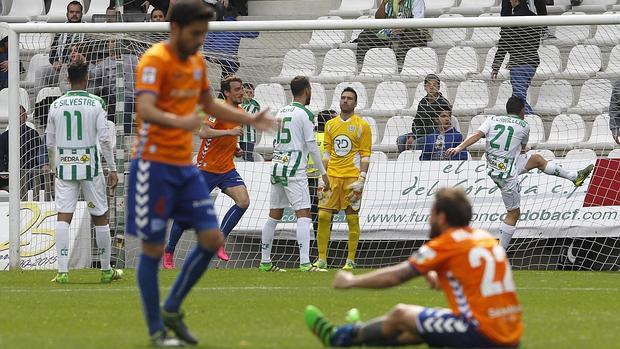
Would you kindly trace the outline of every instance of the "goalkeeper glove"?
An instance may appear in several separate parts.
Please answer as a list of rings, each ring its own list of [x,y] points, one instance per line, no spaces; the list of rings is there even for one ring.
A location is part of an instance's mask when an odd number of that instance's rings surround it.
[[[358,179],[347,187],[346,189],[351,191],[347,196],[351,204],[351,208],[356,211],[360,210],[361,204],[361,198],[365,181],[366,176],[366,172],[361,172]]]
[[[317,190],[317,195],[319,202],[323,201],[325,199],[329,196],[329,189],[326,190],[326,186],[324,181],[322,177],[319,177],[318,181]]]

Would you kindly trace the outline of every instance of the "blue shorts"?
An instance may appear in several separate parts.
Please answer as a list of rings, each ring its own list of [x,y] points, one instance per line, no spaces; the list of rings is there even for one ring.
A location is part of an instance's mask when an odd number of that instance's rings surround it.
[[[480,333],[475,323],[462,316],[457,316],[449,310],[432,308],[425,308],[418,316],[416,320],[416,325],[418,332],[425,342],[431,347],[470,348],[494,348],[507,347],[493,342]]]
[[[128,190],[126,206],[126,229],[127,233],[150,243],[164,243],[168,221],[173,219],[186,229],[193,228],[198,231],[213,229],[218,229],[219,225],[212,202],[209,197],[206,184],[198,169],[194,165],[184,166],[178,166],[135,159],[131,161],[128,183]]]
[[[211,193],[217,186],[223,191],[227,188],[243,185],[246,186],[242,178],[236,170],[237,169],[233,169],[223,174],[218,174],[205,171],[201,171],[203,177],[206,183],[208,188],[208,192]]]

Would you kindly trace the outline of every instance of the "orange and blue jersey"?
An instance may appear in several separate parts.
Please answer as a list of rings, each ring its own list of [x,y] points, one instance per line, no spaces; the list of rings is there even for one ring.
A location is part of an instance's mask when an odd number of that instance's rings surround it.
[[[202,94],[209,90],[206,65],[201,54],[197,53],[182,60],[173,52],[166,42],[153,45],[140,59],[137,67],[136,86],[136,94],[151,93],[157,96],[156,107],[165,112],[173,113],[182,118],[195,112]],[[191,165],[193,148],[192,132],[176,128],[171,128],[145,122],[138,111],[137,115],[138,137],[133,153],[134,158],[174,165]]]
[[[218,174],[223,174],[235,169],[234,158],[237,148],[238,136],[224,136],[210,139],[203,139],[198,154],[196,166],[203,171]],[[238,123],[218,120],[212,117],[205,119],[205,124],[216,130],[231,130],[242,125]],[[240,107],[239,111],[244,111]]]

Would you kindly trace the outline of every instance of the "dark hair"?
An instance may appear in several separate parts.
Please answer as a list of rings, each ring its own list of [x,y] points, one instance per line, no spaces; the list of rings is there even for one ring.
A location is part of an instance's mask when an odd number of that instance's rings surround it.
[[[226,91],[230,92],[230,86],[232,82],[238,82],[243,85],[242,79],[239,77],[235,75],[229,75],[221,81],[221,87],[220,85],[221,92]]]
[[[80,12],[83,12],[83,6],[81,2],[75,0],[70,2],[69,2],[67,6],[67,12],[69,12],[69,7],[75,5],[79,5],[80,7]]]
[[[248,82],[246,82],[242,84],[243,88],[246,88],[254,90],[255,88],[253,84]]]
[[[523,110],[525,106],[524,100],[520,97],[512,95],[508,100],[506,104],[506,109],[508,114],[518,114]]]
[[[107,7],[106,10],[116,10],[116,7],[112,5],[111,5]]]
[[[169,9],[168,18],[168,22],[175,23],[181,27],[187,26],[196,21],[211,21],[215,15],[212,9],[201,0],[179,0]]]
[[[452,108],[450,104],[448,103],[444,103],[439,105],[436,111],[437,112],[437,116],[443,112],[447,112],[451,113],[452,112]]]
[[[166,11],[165,13],[164,9],[160,8],[155,8],[151,11],[150,15],[150,19],[151,19],[153,18],[153,14],[157,11],[163,12],[161,13],[163,14],[165,18],[166,16]]]
[[[349,87],[344,88],[342,92],[341,93],[341,97],[344,92],[350,92],[354,94],[355,96],[355,100],[357,103],[357,99],[358,97],[356,92],[352,87],[348,86]]]
[[[310,87],[310,83],[309,79],[305,76],[296,76],[291,80],[290,84],[290,88],[293,95],[293,96],[297,96],[301,95],[306,88]]]
[[[450,227],[461,227],[468,226],[472,217],[472,207],[464,190],[459,188],[440,188],[435,195],[435,203],[434,207],[435,213],[445,213],[447,222]]]
[[[324,132],[325,124],[335,116],[337,115],[337,111],[329,109],[331,110],[324,110],[319,112],[317,116],[317,131],[320,132]]]
[[[68,79],[70,83],[74,83],[86,80],[88,75],[88,64],[83,61],[76,61],[78,62],[73,62],[69,64],[68,69]]]

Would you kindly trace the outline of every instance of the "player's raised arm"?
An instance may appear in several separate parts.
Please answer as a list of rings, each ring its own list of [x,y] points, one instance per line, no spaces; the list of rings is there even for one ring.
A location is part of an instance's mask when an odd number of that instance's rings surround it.
[[[479,130],[470,135],[460,144],[457,147],[448,149],[445,153],[450,157],[454,156],[458,154],[462,151],[475,143],[484,137],[484,133]]]
[[[333,287],[338,289],[359,288],[371,288],[376,289],[387,288],[397,286],[421,274],[406,261],[393,266],[383,268],[361,275],[354,275],[349,272],[343,271],[338,272],[333,283]]]

